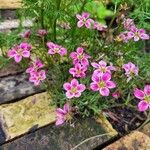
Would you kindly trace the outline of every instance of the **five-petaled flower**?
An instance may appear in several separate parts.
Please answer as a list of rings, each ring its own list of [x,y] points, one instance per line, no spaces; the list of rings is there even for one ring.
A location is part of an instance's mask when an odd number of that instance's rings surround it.
[[[136,65],[131,62],[126,63],[128,64],[124,64],[122,68],[125,70],[125,74],[128,78],[127,81],[130,81],[131,80],[133,76],[137,76],[139,71],[138,67],[136,66],[134,66]]]
[[[55,125],[56,123],[56,126],[63,124],[64,122],[72,119],[72,117],[71,113],[72,115],[71,110],[71,106],[67,103],[66,103],[63,108],[64,109],[58,108],[56,110],[56,115],[57,119]]]
[[[31,44],[30,46],[28,43],[21,43],[21,44],[16,46],[10,50],[8,52],[8,57],[13,58],[14,58],[14,59],[18,64],[22,59],[23,57],[28,58],[30,57]]]
[[[84,49],[82,47],[78,47],[76,51],[77,52],[72,52],[70,55],[71,59],[72,57],[73,63],[74,64],[81,63],[81,65],[86,66],[90,65],[89,64],[89,61],[88,60],[90,57],[88,54],[84,53]]]
[[[138,105],[139,112],[140,111],[144,111],[148,109],[149,107],[150,109],[150,85],[146,85],[144,88],[144,91],[143,91],[139,89],[135,89],[134,92],[134,96],[139,99],[141,100]]]
[[[80,29],[83,25],[84,26],[87,28],[92,28],[94,24],[94,20],[88,17],[90,17],[90,14],[86,12],[83,12],[82,15],[77,14],[76,17],[77,17],[79,21],[78,21],[77,25]]]
[[[67,52],[66,48],[63,47],[59,45],[55,44],[52,42],[48,42],[47,45],[49,49],[48,52],[48,54],[52,55],[57,54],[61,54],[59,55],[63,56],[67,54]]]
[[[26,73],[30,73],[31,74],[35,73],[40,69],[44,67],[44,66],[40,59],[37,59],[33,61],[29,68],[27,68]]]
[[[93,72],[97,74],[110,73],[111,75],[111,71],[115,71],[117,69],[115,67],[111,66],[107,66],[107,63],[104,61],[102,60],[98,63],[96,63],[94,62],[90,64],[95,68],[97,69]]]
[[[71,83],[66,82],[68,83],[64,83],[63,88],[64,86],[64,88],[67,92],[66,91],[66,96],[69,100],[70,99],[74,97],[76,97],[76,98],[81,96],[81,94],[86,88],[84,84],[79,84],[78,80],[74,79],[73,80],[72,78]]]
[[[69,69],[69,73],[73,75],[73,77],[82,78],[84,78],[86,76],[85,71],[86,73],[87,67],[85,66],[83,66],[79,63],[77,63],[77,65],[76,63],[74,67]]]
[[[38,72],[32,73],[29,79],[29,81],[34,83],[35,86],[39,85],[41,82],[42,80],[43,82],[46,78],[46,75],[45,70],[41,70]]]
[[[131,30],[126,34],[128,35],[128,39],[132,39],[133,38],[135,42],[141,40],[139,39],[148,40],[149,39],[149,35],[145,33],[145,30],[143,29],[137,29],[137,28],[133,26],[129,29]]]
[[[92,81],[94,81],[90,84],[90,88],[94,91],[99,91],[99,93],[103,96],[109,96],[110,92],[109,88],[110,89],[112,89],[116,87],[116,84],[112,81],[110,81],[111,77],[112,76],[108,73],[105,73],[101,75],[99,75],[95,73],[92,75]]]

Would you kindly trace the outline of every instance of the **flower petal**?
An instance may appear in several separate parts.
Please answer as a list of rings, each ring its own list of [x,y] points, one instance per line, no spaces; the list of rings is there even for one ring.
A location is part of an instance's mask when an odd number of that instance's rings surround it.
[[[78,47],[76,51],[77,51],[78,54],[82,54],[84,50],[82,47]]]
[[[76,87],[77,87],[79,83],[78,80],[74,79],[72,79],[71,84],[71,86]]]
[[[142,112],[148,109],[149,107],[149,103],[142,100],[142,101],[139,102],[138,107],[139,111],[143,111]]]
[[[57,126],[63,124],[65,121],[65,119],[60,117],[58,117],[55,124]]]
[[[64,83],[63,87],[66,91],[71,90],[71,86],[70,83]]]
[[[74,97],[74,94],[69,91],[66,92],[66,96],[69,100],[70,99]]]
[[[111,74],[109,73],[104,73],[102,76],[102,80],[105,81],[109,81],[111,78]]]
[[[116,84],[112,81],[108,81],[107,83],[106,81],[106,86],[110,89],[117,87],[116,86]]]
[[[100,76],[99,78],[98,74],[94,73],[92,76],[92,81],[97,82],[101,81],[100,80]]]
[[[134,96],[139,99],[143,100],[144,98],[144,92],[142,90],[136,89],[134,91]]]
[[[84,24],[85,23],[81,20],[77,22],[77,27],[81,28]]]
[[[71,109],[69,104],[67,103],[66,103],[63,108],[66,113],[68,113],[70,110]]]
[[[27,58],[30,57],[30,51],[26,50],[25,50],[22,52],[22,56]]]
[[[94,62],[90,64],[95,68],[99,68],[99,64]]]
[[[86,88],[86,86],[82,84],[80,84],[77,86],[77,90],[80,92],[83,92]]]
[[[146,85],[144,89],[144,93],[147,95],[150,95],[150,85]]]
[[[98,84],[93,82],[93,83],[90,84],[90,88],[94,91],[98,91],[99,89]]]
[[[22,56],[20,55],[15,55],[15,57],[14,58],[17,63],[18,63],[22,60]]]
[[[70,58],[75,59],[77,58],[77,53],[76,52],[72,52],[70,55]]]
[[[106,88],[101,88],[99,91],[102,96],[109,96],[110,91],[109,90],[109,89],[105,87]]]

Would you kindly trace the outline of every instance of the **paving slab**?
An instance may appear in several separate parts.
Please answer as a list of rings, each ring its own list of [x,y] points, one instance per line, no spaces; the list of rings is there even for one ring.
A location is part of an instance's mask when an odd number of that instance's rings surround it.
[[[150,123],[146,124],[142,129],[139,130],[150,137]]]
[[[103,149],[104,150],[150,150],[150,137],[149,137],[145,134],[141,132],[137,131],[133,131],[133,132],[126,136],[121,138],[121,139],[117,141]]]
[[[44,91],[44,88],[40,86],[34,86],[34,84],[30,82],[29,83],[29,78],[27,74],[25,73],[21,73],[16,75],[11,76],[7,76],[2,78],[0,78],[0,104],[1,104],[13,101],[14,100],[20,99],[34,94],[37,93]]]
[[[0,117],[1,131],[0,135],[2,135],[2,139],[0,139],[0,144],[4,143],[4,142],[19,136],[27,132],[34,130],[38,128],[54,122],[56,117],[55,114],[55,106],[50,106],[51,100],[51,99],[47,93],[45,92],[43,93],[37,94],[33,96],[28,97],[20,101],[14,103],[1,105],[0,108]],[[5,139],[3,138],[4,136],[5,138]]]

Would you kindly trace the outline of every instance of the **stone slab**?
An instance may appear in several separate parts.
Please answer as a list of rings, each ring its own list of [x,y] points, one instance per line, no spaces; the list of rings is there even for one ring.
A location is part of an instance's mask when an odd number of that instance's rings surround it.
[[[139,130],[150,137],[150,123],[146,124],[142,129]]]
[[[8,65],[0,69],[0,78],[4,77],[5,76],[11,75],[15,75],[15,74],[23,72],[23,68],[22,70],[21,67],[13,61],[11,62],[8,64],[6,64]]]
[[[124,137],[103,149],[104,150],[150,150],[150,137],[149,137],[143,133],[138,131],[135,131],[130,134]]]
[[[8,76],[1,78],[0,79],[0,104],[9,102],[15,100],[23,98],[34,94],[37,93],[44,91],[44,88],[38,86],[34,86],[33,83],[32,83],[28,81],[29,79],[27,78],[29,78],[27,74],[25,73],[20,73],[22,74],[18,74],[13,76]]]
[[[47,93],[45,92],[43,93],[37,94],[33,96],[28,97],[20,101],[14,103],[6,104],[0,106],[0,116],[1,130],[4,132],[2,133],[1,131],[0,136],[1,135],[5,134],[5,140],[3,140],[4,138],[0,139],[0,144],[4,143],[4,142],[19,136],[27,132],[29,132],[38,128],[54,122],[56,117],[55,114],[55,106],[50,106],[51,100],[51,99]]]
[[[21,6],[21,0],[0,0],[0,9],[14,9],[22,7]]]
[[[91,150],[101,144],[109,140],[113,136],[108,133],[103,126],[104,125],[99,123],[94,120],[95,119],[90,118],[87,118],[83,119],[77,119],[73,121],[71,126],[69,123],[64,124],[66,125],[56,127],[55,125],[50,125],[41,129],[40,129],[33,133],[31,133],[13,141],[6,144],[2,145],[0,149],[3,150],[54,150]]]

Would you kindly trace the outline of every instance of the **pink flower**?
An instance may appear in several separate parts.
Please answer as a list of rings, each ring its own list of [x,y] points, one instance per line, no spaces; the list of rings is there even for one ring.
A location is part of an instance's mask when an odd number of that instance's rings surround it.
[[[120,96],[120,92],[118,91],[112,93],[113,98],[118,99]]]
[[[127,43],[129,39],[127,34],[129,33],[126,31],[121,33],[116,37],[116,39],[115,40],[119,42],[123,42]]]
[[[91,57],[82,51],[84,51],[85,50],[81,47],[78,47],[76,51],[77,52],[72,52],[70,55],[71,59],[72,57],[73,63],[74,64],[81,63],[81,65],[86,66],[90,65],[89,64],[88,59]]]
[[[128,35],[128,39],[132,39],[133,37],[134,41],[139,41],[140,39],[147,40],[149,39],[149,35],[147,34],[146,34],[144,29],[137,29],[137,28],[133,26],[133,28],[132,26],[130,30],[132,31],[129,31],[127,35]]]
[[[127,82],[128,81],[131,80],[133,76],[137,76],[138,74],[139,69],[137,68],[139,67],[135,66],[136,65],[131,62],[126,63],[128,64],[124,64],[122,68],[125,70],[125,74],[128,78]]]
[[[107,25],[102,24],[98,22],[94,22],[94,29],[95,29],[99,31],[104,31],[107,27]]]
[[[37,60],[33,61],[29,68],[27,68],[26,73],[30,73],[30,74],[34,73],[38,71],[38,69],[45,67],[44,66],[40,59],[35,59]]]
[[[111,77],[112,76],[108,73],[105,73],[101,75],[99,75],[95,73],[94,73],[92,77],[92,81],[94,81],[90,84],[90,88],[94,91],[99,91],[99,93],[103,96],[109,96],[110,92],[109,88],[110,89],[112,89],[116,87],[116,84],[112,81],[110,81]]]
[[[32,73],[29,79],[29,81],[34,83],[35,86],[39,85],[42,80],[43,82],[46,78],[45,70],[40,70],[42,71]]]
[[[129,30],[134,26],[135,28],[135,25],[133,19],[128,18],[123,20],[123,24],[125,29]]]
[[[89,18],[90,14],[86,12],[83,12],[82,15],[77,14],[76,17],[77,17],[79,21],[78,21],[77,25],[80,29],[83,25],[84,26],[87,28],[92,28],[92,27],[94,24],[94,20],[93,20]]]
[[[23,34],[22,37],[25,38],[29,38],[31,34],[31,31],[30,30],[26,30]]]
[[[107,63],[104,61],[102,60],[98,63],[96,63],[94,62],[90,64],[95,68],[97,69],[93,72],[97,74],[110,73],[111,75],[111,71],[115,71],[117,69],[115,67],[111,66],[107,66]]]
[[[64,83],[63,87],[67,92],[66,93],[66,97],[70,99],[74,97],[80,97],[82,92],[86,89],[85,85],[81,84],[79,84],[79,83],[76,79],[72,79],[71,82],[71,83],[66,82],[68,83]]]
[[[78,64],[75,64],[74,68],[70,68],[69,73],[73,75],[73,77],[85,78],[84,77],[86,76],[85,72],[87,69],[87,67],[80,65],[82,64],[76,63]]]
[[[49,49],[48,52],[48,54],[52,55],[57,54],[61,54],[59,55],[63,56],[67,54],[67,50],[63,47],[59,45],[55,44],[52,42],[48,42],[47,45]]]
[[[141,100],[138,105],[139,112],[140,111],[144,111],[148,109],[149,107],[150,109],[150,85],[146,85],[144,88],[144,91],[137,89],[134,90],[134,96],[139,99]]]
[[[30,56],[31,45],[30,45],[27,43],[21,43],[21,44],[15,47],[8,51],[8,57],[13,58],[14,58],[14,59],[18,64],[22,59],[23,57],[27,58],[31,57]]]
[[[43,36],[47,35],[47,31],[44,29],[39,29],[38,31],[38,35],[41,37],[45,37]]]
[[[56,109],[56,113],[57,119],[55,125],[56,123],[56,126],[63,124],[64,122],[71,119],[72,118],[71,113],[71,108],[69,104],[67,103],[66,103],[63,108],[64,109],[58,108]]]

